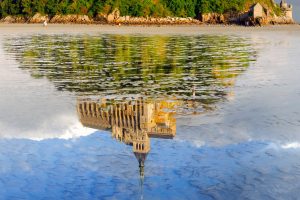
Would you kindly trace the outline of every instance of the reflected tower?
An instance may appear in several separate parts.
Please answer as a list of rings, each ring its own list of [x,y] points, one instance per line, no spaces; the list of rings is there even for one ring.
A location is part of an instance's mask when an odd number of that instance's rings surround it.
[[[86,100],[78,100],[77,107],[77,111],[80,121],[84,126],[96,129],[105,130],[111,130],[112,137],[119,141],[132,146],[132,150],[139,164],[139,172],[142,184],[144,177],[144,170],[146,158],[151,149],[150,144],[150,137],[172,139],[176,134],[176,125],[175,112],[172,110],[178,102],[172,101],[155,101],[140,99],[135,100],[115,102],[104,99],[98,100],[84,99]]]

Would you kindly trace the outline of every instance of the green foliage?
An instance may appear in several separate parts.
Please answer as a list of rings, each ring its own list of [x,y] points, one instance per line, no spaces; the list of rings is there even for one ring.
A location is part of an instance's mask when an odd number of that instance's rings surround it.
[[[244,9],[245,1],[246,0],[198,0],[198,6],[197,4],[200,13],[209,13],[213,12],[220,13],[231,12],[231,11],[235,12],[239,12],[243,10]]]
[[[268,0],[246,0],[246,3],[244,4],[249,4],[247,5],[252,4],[258,2],[264,7],[269,9],[271,12],[271,14],[276,14],[278,16],[282,15],[282,11],[281,11],[280,7],[273,4],[272,1]]]
[[[184,0],[186,1],[178,0],[164,0],[165,3],[168,8],[173,14],[173,15],[181,17],[192,17],[196,16],[195,11],[197,1],[195,0]]]
[[[79,36],[38,36],[28,37],[17,43],[13,39],[7,40],[4,44],[4,49],[9,53],[14,55],[20,63],[20,68],[29,71],[31,75],[37,78],[45,77],[54,83],[57,88],[81,94],[107,94],[111,95],[114,90],[121,94],[138,94],[142,91],[146,91],[148,96],[165,95],[175,95],[184,99],[191,94],[191,88],[195,85],[203,90],[203,95],[207,96],[206,100],[218,99],[222,93],[218,88],[234,83],[236,77],[244,71],[255,58],[256,52],[247,41],[237,37],[219,36],[208,36],[186,37],[174,36],[170,37],[164,36],[149,37],[121,35],[105,35],[101,37]]]
[[[33,11],[32,10],[33,6],[32,5],[32,1],[30,0],[23,0],[21,1],[22,7],[23,8],[21,12],[25,13],[24,14],[29,16],[32,15]]]
[[[2,0],[4,1],[0,1],[0,12],[1,16],[5,16],[10,14],[11,15],[18,15],[22,14],[22,5],[20,0]]]
[[[280,15],[280,9],[273,4],[272,0],[0,0],[0,16],[15,15],[22,15],[31,16],[38,12],[44,14],[48,14],[52,16],[56,14],[82,14],[92,16],[102,13],[106,14],[110,12],[115,8],[118,8],[123,16],[127,15],[132,16],[148,16],[163,17],[167,16],[190,17],[194,17],[199,13],[207,13],[214,12],[218,13],[235,12],[240,12],[248,8],[252,4],[259,1],[263,6],[273,10],[274,14]]]

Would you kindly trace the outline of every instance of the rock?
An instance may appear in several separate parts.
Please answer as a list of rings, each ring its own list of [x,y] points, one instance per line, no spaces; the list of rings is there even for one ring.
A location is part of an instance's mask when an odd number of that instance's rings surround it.
[[[112,21],[113,23],[115,19],[113,14],[109,14],[108,16],[107,14],[107,22],[111,23]]]
[[[93,22],[92,18],[91,20],[87,15],[56,15],[49,21],[52,23],[73,23],[84,24],[88,24]]]
[[[26,21],[27,20],[23,17],[19,16],[6,16],[6,17],[0,20],[0,22],[5,23],[25,23]]]
[[[117,9],[114,9],[112,13],[113,15],[115,20],[119,18],[120,17],[120,13],[119,9],[115,8]]]
[[[117,21],[120,17],[120,12],[117,8],[115,9],[109,14],[108,14],[106,18],[108,23],[117,22]]]
[[[105,14],[99,13],[99,15],[98,13],[94,19],[96,22],[107,23],[107,16]]]
[[[6,23],[15,23],[15,18],[11,16],[6,16],[5,18],[1,19],[1,22]]]
[[[219,23],[225,23],[225,19],[224,15],[220,14],[222,15],[219,15],[218,19]]]
[[[86,15],[78,15],[77,17],[77,21],[78,20],[82,23],[90,23],[93,21]]]
[[[126,18],[124,17],[119,17],[116,21],[120,23],[122,23],[126,21]]]
[[[269,23],[272,24],[295,24],[295,21],[294,23],[293,19],[290,18],[285,16],[281,16],[277,17],[279,16],[274,16],[273,18],[269,19]]]
[[[152,23],[155,23],[157,19],[156,18],[152,18],[152,17],[148,20]]]
[[[27,21],[30,23],[42,23],[46,21],[47,21],[48,23],[49,19],[48,15],[43,15],[39,13],[37,13]]]
[[[222,14],[214,13],[206,13],[208,14],[204,14],[200,15],[200,21],[204,23],[214,24],[219,23],[223,23],[225,22],[225,18]]]
[[[130,20],[130,16],[125,16],[125,20],[128,21]]]
[[[15,16],[15,23],[24,23],[28,20],[26,18],[21,16],[17,16],[16,18]]]

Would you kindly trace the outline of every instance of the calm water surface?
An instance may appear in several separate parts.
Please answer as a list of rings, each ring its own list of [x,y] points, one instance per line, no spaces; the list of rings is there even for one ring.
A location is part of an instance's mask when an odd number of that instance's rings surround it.
[[[52,35],[0,35],[0,199],[187,199],[298,199],[300,188],[300,97],[299,67],[300,41],[298,32],[254,32],[250,34],[201,34],[193,36],[173,35],[123,35],[107,34],[89,35],[85,34],[73,35],[56,34]]]

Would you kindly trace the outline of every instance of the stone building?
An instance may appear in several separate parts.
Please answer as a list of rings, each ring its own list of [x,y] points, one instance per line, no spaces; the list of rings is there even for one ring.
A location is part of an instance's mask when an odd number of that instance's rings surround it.
[[[107,105],[104,99],[100,102],[94,101],[82,101],[78,102],[77,107],[77,112],[81,123],[85,126],[92,128],[104,130],[107,129],[111,129],[113,135],[116,139],[121,140],[127,143],[126,138],[123,134],[119,135],[119,132],[124,132],[123,129],[134,131],[141,130],[146,131],[150,137],[165,138],[173,138],[176,133],[176,121],[173,112],[167,112],[164,110],[170,109],[177,102],[157,101],[156,102],[146,101],[142,100],[144,99],[134,100],[135,101],[122,102],[112,105]]]
[[[260,3],[256,3],[252,5],[248,11],[238,15],[238,17],[234,18],[231,19],[232,22],[240,24],[249,25],[259,25],[266,24],[270,15],[268,9],[264,8]]]
[[[293,9],[292,5],[287,3],[286,0],[281,0],[280,5],[280,7],[283,12],[285,17],[292,20],[293,18]]]
[[[128,145],[132,145],[133,152],[139,163],[140,173],[142,179],[144,176],[144,162],[150,150],[150,137],[163,138],[173,138],[176,133],[176,120],[173,112],[168,112],[165,110],[169,110],[174,106],[175,102],[159,101],[146,101],[141,99],[125,102],[121,102],[113,104],[107,104],[106,100],[102,99],[101,101],[94,101],[90,100],[78,101],[77,106],[77,111],[80,122],[87,127],[104,130],[112,130],[112,137]]]
[[[77,105],[77,113],[79,114],[80,120],[80,121],[84,126],[96,129],[104,130],[111,129],[110,119],[110,115],[107,110],[103,109],[103,107],[95,102],[89,102],[83,101],[83,102]]]
[[[281,0],[280,5],[276,4],[274,0],[273,2],[274,6],[280,8],[282,12],[282,15],[277,16],[272,9],[263,6],[259,3],[256,3],[250,7],[250,9],[246,12],[240,14],[235,19],[235,17],[230,20],[231,22],[240,24],[251,25],[263,25],[271,23],[272,24],[287,24],[294,23],[293,16],[293,9],[292,5],[288,4],[285,0]]]
[[[254,19],[258,18],[262,18],[265,17],[264,9],[262,5],[259,3],[257,3],[253,5],[250,8],[249,12],[249,16],[253,17]]]

